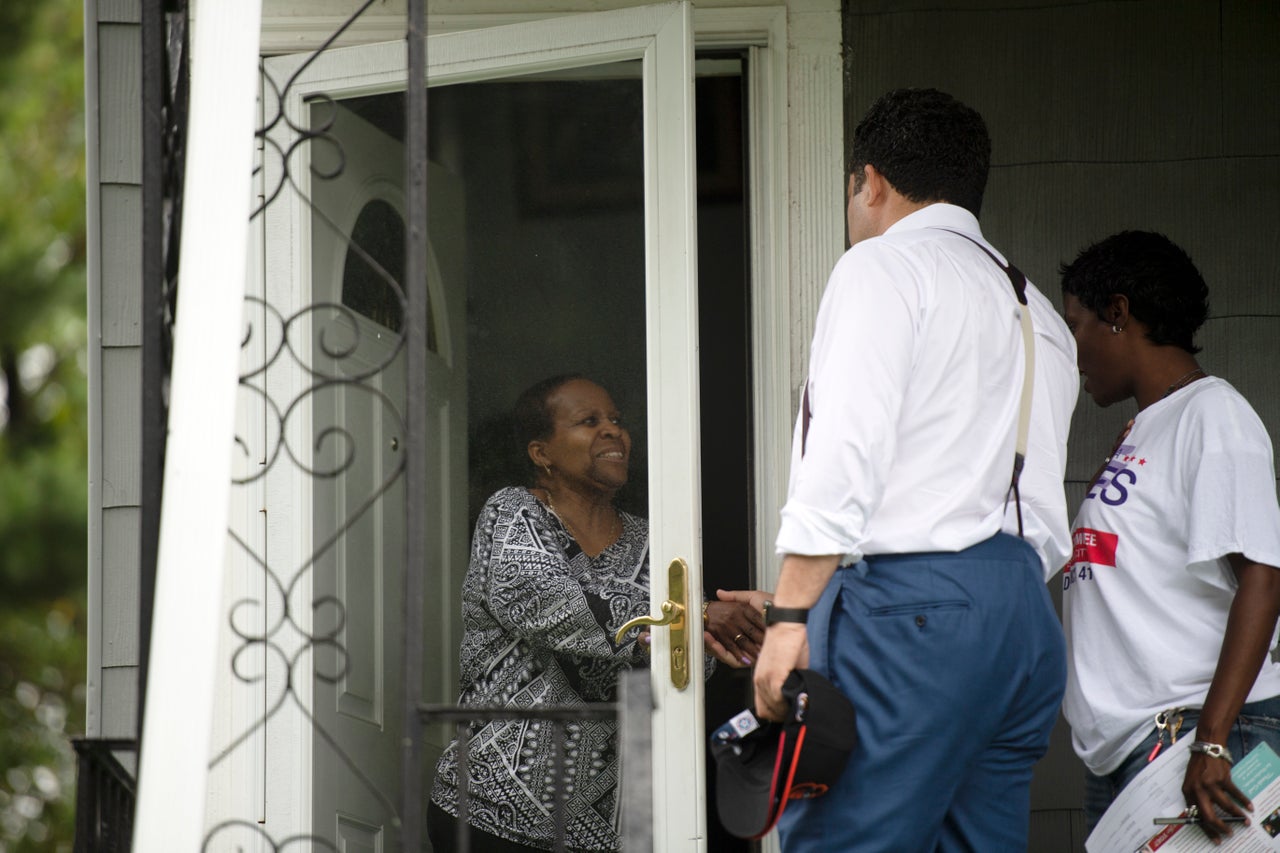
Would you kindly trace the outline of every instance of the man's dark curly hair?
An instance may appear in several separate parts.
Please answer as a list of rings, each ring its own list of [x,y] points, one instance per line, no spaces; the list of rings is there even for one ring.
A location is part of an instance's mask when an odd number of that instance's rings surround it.
[[[1207,284],[1187,253],[1161,233],[1127,230],[1108,237],[1083,250],[1072,263],[1061,265],[1062,289],[1106,321],[1112,295],[1123,295],[1128,299],[1130,314],[1146,325],[1148,338],[1153,344],[1177,346],[1193,354],[1200,351],[1193,343],[1194,334],[1206,321],[1209,309]]]
[[[986,126],[980,114],[951,96],[935,89],[897,89],[884,94],[872,105],[855,129],[851,165],[855,182],[855,192],[861,190],[865,165],[870,164],[903,196],[913,202],[948,202],[965,208],[979,216],[989,169],[991,145]]]

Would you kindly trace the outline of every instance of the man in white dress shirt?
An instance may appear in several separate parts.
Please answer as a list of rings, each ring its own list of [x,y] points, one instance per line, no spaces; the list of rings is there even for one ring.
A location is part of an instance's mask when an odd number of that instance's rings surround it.
[[[896,90],[878,100],[856,128],[848,200],[849,248],[832,271],[818,314],[804,399],[795,431],[789,493],[776,546],[784,559],[755,676],[757,712],[777,720],[786,709],[779,690],[790,669],[807,665],[832,678],[857,708],[859,743],[839,783],[825,797],[789,803],[779,825],[785,851],[1025,851],[1032,767],[1046,749],[1066,681],[1063,635],[1044,584],[1071,552],[1063,486],[1067,430],[1079,391],[1074,342],[1050,302],[1028,283],[1025,290],[1034,326],[1035,362],[1029,443],[1017,501],[1009,497],[1026,361],[1014,282],[1022,278],[983,238],[977,220],[989,167],[990,143],[982,117],[975,111],[937,90]]]

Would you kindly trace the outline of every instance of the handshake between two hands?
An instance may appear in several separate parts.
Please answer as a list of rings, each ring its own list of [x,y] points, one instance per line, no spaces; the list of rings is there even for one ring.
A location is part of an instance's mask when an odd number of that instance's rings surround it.
[[[714,600],[708,600],[703,604],[704,642],[706,649],[725,665],[735,668],[751,667],[758,659],[765,632],[763,613],[764,602],[770,597],[767,592],[756,590],[718,590]]]

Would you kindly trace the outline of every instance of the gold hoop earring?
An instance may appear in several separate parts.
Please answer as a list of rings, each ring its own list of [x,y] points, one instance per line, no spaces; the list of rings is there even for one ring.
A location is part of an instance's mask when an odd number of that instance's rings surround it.
[[[551,476],[551,470],[549,464],[544,464],[541,466],[546,475],[549,479]]]

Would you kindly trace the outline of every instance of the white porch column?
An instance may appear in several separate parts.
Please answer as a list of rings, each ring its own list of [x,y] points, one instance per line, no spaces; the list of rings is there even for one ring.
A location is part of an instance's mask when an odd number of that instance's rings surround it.
[[[261,0],[222,0],[200,4],[191,52],[190,98],[179,281],[164,486],[133,849],[142,853],[197,853],[203,837],[224,550],[227,540],[228,506],[251,194],[261,13]]]

